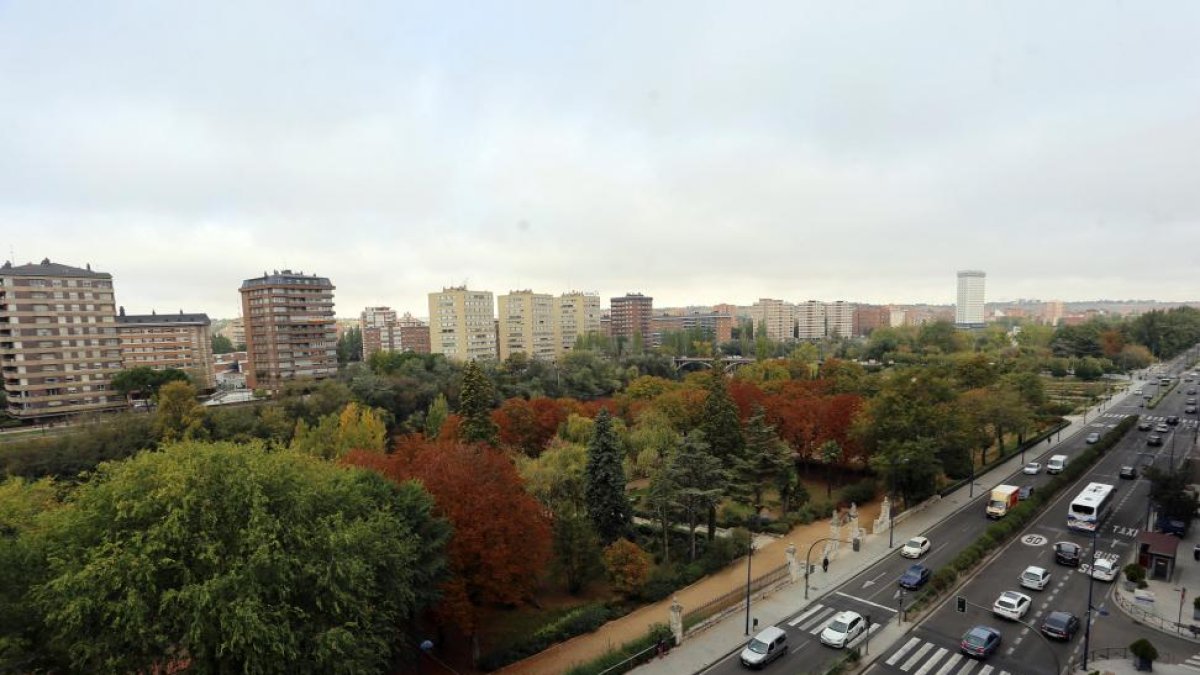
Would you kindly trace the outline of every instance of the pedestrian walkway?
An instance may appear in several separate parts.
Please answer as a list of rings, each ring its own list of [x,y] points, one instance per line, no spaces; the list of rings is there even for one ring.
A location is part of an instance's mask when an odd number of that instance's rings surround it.
[[[1117,606],[1134,620],[1156,630],[1200,644],[1200,620],[1194,619],[1194,600],[1200,592],[1200,554],[1196,553],[1200,544],[1200,528],[1194,525],[1186,536],[1179,540],[1173,574],[1169,580],[1146,579],[1146,589],[1134,589],[1120,577],[1113,591],[1113,598]],[[1137,551],[1132,552],[1118,561],[1121,567],[1133,561]],[[1195,663],[1200,664],[1200,657]]]
[[[1098,671],[1102,675],[1136,675],[1140,672],[1136,669],[1132,659],[1106,659],[1090,661],[1088,665],[1088,672]],[[1200,666],[1185,664],[1166,664],[1156,661],[1153,665],[1153,672],[1159,675],[1195,675],[1200,672]]]
[[[1020,675],[1001,670],[985,662],[969,658],[960,652],[941,647],[914,636],[904,643],[902,647],[891,655],[884,663],[903,672],[915,675]]]
[[[751,613],[761,627],[777,624],[799,612],[803,615],[822,605],[821,596],[895,551],[889,544],[889,533],[866,535],[859,552],[841,548],[826,574],[819,573],[810,580],[810,600],[806,600],[803,583],[790,584],[753,603]],[[695,634],[690,634],[683,644],[674,648],[667,655],[636,668],[638,675],[669,675],[698,672],[743,647],[746,640],[744,614],[739,611]],[[903,542],[942,521],[973,500],[966,485],[958,490],[897,522],[891,538],[894,542]],[[1022,463],[1019,454],[975,480],[975,495],[985,493],[1021,467]],[[870,651],[872,655],[882,653],[893,643],[904,638],[908,626],[899,627],[893,622],[880,627],[878,638],[873,636]],[[1034,449],[1044,452],[1068,440],[1096,419],[1095,413],[1088,413],[1086,423],[1083,416],[1068,416],[1069,424],[1044,447]],[[927,670],[920,675],[951,675],[956,664],[961,672],[973,675],[1001,675],[1000,671],[985,668],[962,670],[966,665],[978,663],[947,659],[941,663],[946,672]],[[1113,402],[1119,402],[1128,392],[1115,394]],[[811,617],[805,625],[811,628],[814,621]],[[914,662],[914,675],[920,667]]]

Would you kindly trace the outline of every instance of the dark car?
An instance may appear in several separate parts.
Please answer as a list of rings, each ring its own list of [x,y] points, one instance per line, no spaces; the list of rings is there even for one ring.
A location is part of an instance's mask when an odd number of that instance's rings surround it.
[[[1161,436],[1157,434],[1152,434],[1147,437],[1147,444],[1150,446],[1159,446],[1163,445],[1163,440]]]
[[[1126,465],[1121,467],[1119,471],[1119,477],[1123,479],[1137,479],[1137,472],[1135,467]]]
[[[1166,417],[1165,422],[1169,425],[1177,425],[1179,422],[1179,417],[1174,415]]]
[[[1081,621],[1071,613],[1062,611],[1054,611],[1049,614],[1042,623],[1041,630],[1043,634],[1049,637],[1062,640],[1070,641],[1078,630]]]
[[[1153,427],[1152,423],[1149,420],[1143,419],[1139,421],[1137,426],[1138,430],[1145,431],[1151,430]]]
[[[899,579],[899,585],[905,589],[916,590],[922,587],[931,578],[931,571],[925,566],[918,564],[913,564],[906,571]]]
[[[1059,542],[1055,544],[1055,559],[1057,563],[1069,566],[1079,566],[1082,555],[1082,550],[1080,546],[1072,542]]]
[[[1025,500],[1030,498],[1034,490],[1034,487],[1030,485],[1024,485],[1019,487],[1019,491],[1018,495],[1020,500]]]
[[[970,657],[985,658],[996,651],[1001,641],[1001,633],[995,628],[980,625],[973,628],[963,635],[960,645],[961,652]]]

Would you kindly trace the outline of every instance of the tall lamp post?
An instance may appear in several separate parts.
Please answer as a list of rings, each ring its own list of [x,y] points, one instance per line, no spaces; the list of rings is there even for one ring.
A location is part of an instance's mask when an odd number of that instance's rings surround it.
[[[1092,621],[1093,601],[1094,564],[1096,557],[1097,535],[1100,523],[1096,522],[1096,528],[1092,533],[1092,554],[1088,572],[1088,595],[1083,656],[1083,670],[1088,671],[1087,662],[1090,646],[1090,629]]]
[[[746,597],[745,635],[749,637],[751,620],[750,616],[751,606],[751,576],[752,560],[754,549],[753,533],[750,534],[749,551],[747,557]]]

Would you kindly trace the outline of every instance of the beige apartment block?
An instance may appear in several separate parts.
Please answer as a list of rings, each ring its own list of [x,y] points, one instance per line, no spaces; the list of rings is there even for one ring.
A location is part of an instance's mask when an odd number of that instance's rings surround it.
[[[3,372],[8,414],[20,420],[39,420],[123,408],[125,398],[111,390],[110,379],[121,367],[121,347],[117,329],[115,301],[111,274],[51,262],[46,258],[39,264],[13,265],[7,261],[0,269],[0,368]]]
[[[758,300],[751,308],[750,312],[754,325],[755,336],[765,326],[765,333],[767,338],[774,341],[789,341],[795,338],[796,308],[793,304],[779,299],[762,298]]]
[[[553,360],[559,351],[556,339],[556,301],[552,295],[523,290],[498,296],[498,307],[499,353],[501,360],[505,360],[515,353],[521,352],[532,358],[543,360]]]
[[[222,329],[218,331],[218,335],[228,338],[235,348],[246,343],[245,328],[244,318],[238,317],[229,321]]]
[[[601,301],[598,293],[588,293],[572,291],[562,294],[557,300],[557,320],[555,325],[557,352],[560,356],[572,350],[579,338],[601,333]]]
[[[122,364],[125,369],[146,366],[158,370],[173,368],[187,372],[198,389],[207,391],[215,388],[214,361],[211,342],[211,323],[207,314],[174,314],[126,315],[122,307],[116,321],[121,343]]]
[[[434,354],[442,354],[453,360],[495,359],[497,355],[497,338],[493,294],[488,291],[470,291],[465,286],[444,288],[441,292],[428,293],[429,314],[430,351]]]
[[[333,283],[327,278],[282,270],[244,281],[240,287],[246,331],[246,342],[249,362],[246,373],[248,388],[276,390],[286,381],[299,378],[329,378],[337,374],[337,331],[334,314]]]
[[[818,301],[812,300],[795,305],[796,327],[796,335],[799,340],[818,340],[826,337],[826,304]]]
[[[855,335],[855,304],[844,301],[837,301],[824,304],[825,320],[825,336],[847,338]]]

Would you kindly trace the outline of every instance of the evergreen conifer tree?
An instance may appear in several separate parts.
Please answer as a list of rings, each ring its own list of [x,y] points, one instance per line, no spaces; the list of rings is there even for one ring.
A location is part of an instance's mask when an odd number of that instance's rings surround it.
[[[626,482],[621,459],[621,452],[609,413],[602,409],[596,418],[592,437],[588,447],[588,460],[585,476],[585,499],[588,516],[603,544],[607,545],[627,534],[632,521],[632,510],[625,493]]]
[[[479,442],[495,444],[498,437],[498,428],[490,416],[495,400],[495,388],[491,381],[475,361],[468,361],[464,372],[460,403],[460,413],[463,418],[461,434],[463,440],[470,443]]]

